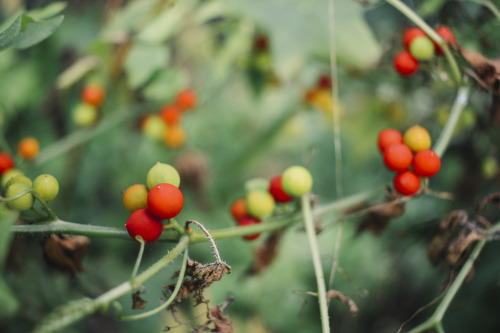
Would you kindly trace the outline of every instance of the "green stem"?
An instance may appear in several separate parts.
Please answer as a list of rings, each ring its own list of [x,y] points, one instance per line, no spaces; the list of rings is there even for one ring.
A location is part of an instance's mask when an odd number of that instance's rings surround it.
[[[160,306],[152,310],[136,315],[128,316],[124,316],[119,319],[125,321],[132,320],[136,320],[145,318],[156,314],[167,308],[175,299],[182,285],[187,265],[188,253],[188,248],[186,247],[183,258],[182,264],[176,284],[171,296]]]
[[[143,255],[145,246],[145,242],[141,236],[139,235],[138,234],[135,238],[140,244],[139,252],[132,272],[131,279],[131,284],[134,284],[134,280],[137,274],[140,264],[142,260]]]
[[[449,48],[447,44],[426,22],[417,14],[410,8],[405,4],[399,0],[385,0],[390,4],[396,8],[410,20],[423,30],[429,37],[438,43],[443,50],[445,56],[450,66],[452,73],[457,84],[462,84],[462,79],[458,65]]]
[[[301,199],[302,208],[305,225],[310,247],[313,263],[316,279],[317,281],[318,297],[322,326],[322,332],[326,333],[330,332],[328,309],[325,281],[316,237],[316,232],[310,205],[309,194],[304,194]]]
[[[469,96],[470,88],[469,86],[463,86],[458,89],[457,94],[448,119],[443,130],[434,147],[434,150],[438,156],[442,157],[452,137],[461,114],[463,109],[467,105]]]
[[[471,1],[479,4],[484,6],[488,8],[496,18],[500,20],[500,10],[495,6],[493,2],[486,0],[471,0]]]
[[[32,188],[31,192],[34,197],[40,202],[44,209],[47,213],[48,214],[51,221],[54,221],[58,220],[57,216],[55,214],[48,204],[46,200],[36,191],[33,189]]]

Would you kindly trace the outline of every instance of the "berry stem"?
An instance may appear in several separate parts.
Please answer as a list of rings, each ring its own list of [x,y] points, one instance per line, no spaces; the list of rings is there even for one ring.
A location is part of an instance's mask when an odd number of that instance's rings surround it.
[[[140,264],[142,260],[143,255],[145,246],[145,243],[143,239],[140,235],[137,235],[135,238],[140,244],[139,252],[137,257],[135,263],[132,273],[131,278],[131,284],[134,285],[134,280],[137,274]]]
[[[310,203],[309,194],[304,194],[301,199],[302,209],[305,225],[310,247],[314,268],[317,284],[317,291],[321,317],[322,327],[322,332],[326,333],[330,332],[328,309],[325,281],[320,256],[316,236],[316,232]]]

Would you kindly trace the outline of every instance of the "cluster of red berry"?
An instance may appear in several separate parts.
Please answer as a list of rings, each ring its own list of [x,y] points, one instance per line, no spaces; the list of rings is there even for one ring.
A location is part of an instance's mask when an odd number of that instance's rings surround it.
[[[157,114],[149,114],[140,120],[140,127],[145,135],[146,135],[154,140],[161,141],[169,148],[178,148],[184,145],[186,139],[186,135],[181,123],[181,118],[185,111],[191,110],[197,106],[197,97],[196,93],[193,89],[187,88],[177,94],[174,102],[164,105]]]
[[[104,101],[105,97],[105,91],[101,85],[96,83],[89,83],[84,86],[81,92],[81,102],[77,104],[73,111],[73,120],[76,125],[82,127],[87,127],[95,124],[99,117],[99,113],[98,109]]]
[[[236,199],[232,204],[230,208],[230,213],[235,220],[238,226],[250,225],[260,223],[262,219],[272,215],[276,207],[276,203],[281,204],[290,202],[295,198],[300,197],[310,191],[312,187],[313,181],[311,174],[307,169],[301,166],[291,166],[285,170],[282,174],[277,175],[269,181],[265,180],[256,182],[251,186],[247,190],[246,196]],[[259,237],[260,233],[256,234],[244,236],[245,240],[253,240]]]
[[[3,193],[7,199],[20,195],[21,193],[32,189],[38,193],[46,202],[53,200],[59,192],[59,184],[56,178],[49,174],[42,174],[36,177],[33,181],[24,174],[21,170],[14,168],[15,165],[11,155],[5,152],[0,152],[0,168],[1,182]],[[7,206],[13,210],[22,211],[28,210],[33,207],[35,200],[33,194],[29,192],[13,200],[7,202]]]
[[[410,128],[404,134],[394,129],[385,129],[380,132],[378,136],[378,146],[379,150],[383,155],[384,162],[387,168],[398,173],[394,178],[394,187],[400,194],[407,195],[412,195],[418,192],[421,186],[420,177],[431,177],[438,173],[441,166],[441,162],[439,157],[434,151],[430,149],[431,143],[431,139],[427,130],[422,127],[417,125]],[[413,170],[409,170],[411,166]]]
[[[405,30],[403,34],[402,41],[405,50],[398,52],[393,59],[393,64],[396,71],[402,75],[407,76],[413,75],[418,71],[419,65],[419,61],[427,61],[432,59],[436,53],[438,55],[443,55],[443,50],[435,41],[428,37],[426,33],[421,29],[417,27],[410,27]],[[449,45],[457,46],[455,38],[452,32],[446,26],[441,26],[436,29],[436,33]]]
[[[163,230],[163,220],[172,218],[178,215],[182,209],[184,201],[182,193],[179,189],[180,181],[180,177],[178,172],[174,167],[169,164],[157,162],[148,172],[146,178],[146,185],[142,184],[135,184],[126,189],[123,193],[123,202],[126,209],[131,213],[125,225],[130,236],[136,241],[136,236],[140,236],[146,243],[155,241],[159,238]]]

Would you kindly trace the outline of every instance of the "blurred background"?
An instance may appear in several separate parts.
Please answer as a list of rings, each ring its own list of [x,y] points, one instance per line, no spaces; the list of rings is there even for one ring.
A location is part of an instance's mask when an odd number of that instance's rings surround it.
[[[125,0],[55,2],[0,0],[3,30],[22,8],[34,16],[45,7],[44,17],[64,13],[64,20],[51,36],[31,48],[3,50],[0,54],[0,100],[2,128],[6,143],[13,148],[24,136],[35,136],[43,149],[38,160],[18,166],[30,177],[49,172],[59,180],[62,194],[51,204],[59,218],[66,221],[122,228],[129,215],[122,203],[122,191],[135,183],[145,183],[146,172],[158,161],[176,166],[181,174],[181,187],[186,201],[178,220],[196,219],[212,230],[236,225],[229,213],[231,202],[245,194],[245,182],[258,176],[269,179],[293,164],[308,165],[314,178],[313,191],[321,205],[336,199],[333,111],[341,115],[342,185],[345,196],[382,187],[394,177],[384,167],[376,145],[378,131],[389,127],[404,130],[418,123],[429,131],[433,140],[438,138],[454,100],[456,87],[447,74],[447,64],[441,57],[423,65],[416,76],[402,77],[392,68],[392,56],[402,49],[401,34],[412,23],[392,7],[380,1],[335,1],[333,14],[325,1]],[[333,300],[330,307],[332,329],[337,332],[394,332],[420,308],[439,295],[450,274],[450,269],[431,265],[426,250],[442,218],[455,209],[466,209],[472,218],[475,205],[485,196],[498,190],[499,127],[490,116],[491,94],[475,86],[443,161],[441,172],[430,181],[432,190],[453,193],[454,201],[425,195],[408,202],[405,214],[393,219],[382,233],[356,232],[360,220],[346,220],[334,288],[355,301],[360,311],[354,314],[338,300]],[[319,314],[316,299],[303,293],[315,290],[316,284],[305,233],[298,224],[285,231],[272,264],[257,275],[248,275],[256,247],[267,239],[266,233],[252,243],[239,238],[216,241],[222,257],[234,270],[204,292],[211,305],[223,303],[230,294],[235,299],[225,310],[237,332],[320,332]],[[74,273],[55,268],[44,259],[42,236],[15,236],[8,257],[3,277],[20,305],[15,314],[0,319],[1,332],[28,332],[55,307],[82,296],[96,297],[129,278],[139,246],[130,240],[92,238],[83,262],[85,271]],[[496,256],[500,248],[495,241],[487,245],[476,264],[472,281],[463,286],[445,316],[444,327],[450,332],[499,332],[500,270]],[[406,1],[431,26],[447,25],[461,46],[493,59],[499,55],[500,21],[490,10],[473,1]],[[190,298],[184,302],[177,315],[188,325],[180,325],[167,313],[136,322],[119,322],[111,315],[97,314],[84,319],[65,332],[158,332],[169,326],[172,332],[186,332],[205,319],[205,305],[194,307]],[[147,127],[143,121],[174,100],[178,92],[187,88],[195,90],[199,103],[179,120],[184,139],[179,145],[169,145],[155,135],[155,126]],[[75,122],[73,110],[81,103],[81,90],[89,82],[98,82],[107,93],[96,124],[84,129]],[[159,304],[164,285],[174,282],[170,277],[179,267],[178,259],[144,285],[148,310]],[[318,237],[327,280],[332,266],[335,243],[335,228],[329,228]],[[67,138],[90,133],[101,122],[110,122],[107,128],[60,154],[56,144]],[[142,267],[147,267],[174,246],[168,242],[147,244]],[[339,99],[332,111],[330,52],[336,51]],[[193,244],[190,257],[205,264],[214,260],[208,243]],[[486,210],[486,217],[495,223],[499,215],[495,208]],[[433,308],[421,312],[410,325],[423,321]],[[130,313],[131,301],[127,296],[121,301],[126,312]],[[469,65],[454,52],[462,69]],[[329,224],[336,218],[332,216],[320,222]]]

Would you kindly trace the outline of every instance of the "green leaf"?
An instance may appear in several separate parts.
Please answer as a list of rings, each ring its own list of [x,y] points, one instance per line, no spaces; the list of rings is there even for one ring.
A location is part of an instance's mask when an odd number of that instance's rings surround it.
[[[128,55],[125,66],[129,83],[132,88],[137,88],[143,85],[149,81],[155,73],[167,66],[169,58],[168,48],[163,45],[155,44],[135,43]]]
[[[29,47],[40,42],[50,36],[57,28],[62,22],[64,18],[64,15],[60,15],[51,19],[36,21],[31,23],[26,26],[24,30],[19,34],[13,43],[11,47],[22,49]]]
[[[0,33],[0,49],[4,49],[7,48],[18,35],[21,30],[21,27],[23,14],[20,14],[10,26],[5,30]]]
[[[0,209],[0,273],[3,272],[3,269],[9,248],[11,235],[11,226],[16,222],[18,214],[12,211],[7,210],[5,206],[1,206]],[[6,317],[12,315],[17,310],[20,305],[1,276],[0,277],[0,317]]]
[[[170,68],[159,73],[154,79],[144,90],[144,94],[146,98],[157,101],[164,102],[169,100],[173,98],[178,91],[187,86],[188,82],[187,76],[183,71],[174,68]]]
[[[45,7],[28,11],[27,14],[36,21],[50,18],[58,14],[64,10],[67,6],[66,2],[59,1],[61,2],[55,2],[51,3]]]

